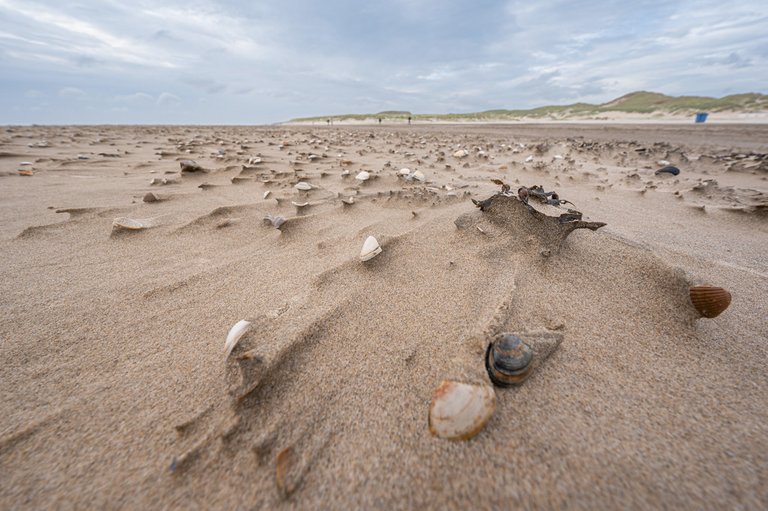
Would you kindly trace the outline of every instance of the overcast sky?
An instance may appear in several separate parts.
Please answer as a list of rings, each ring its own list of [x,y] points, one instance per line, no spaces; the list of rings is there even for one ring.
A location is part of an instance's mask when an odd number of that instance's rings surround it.
[[[720,96],[743,92],[768,92],[768,9],[764,0],[716,1],[593,1],[585,2],[545,0],[507,1],[473,0],[295,0],[71,1],[0,0],[0,124],[59,123],[159,123],[256,124],[277,122],[300,116],[404,110],[420,113],[468,112],[499,108],[523,108],[580,101],[604,102],[634,90],[649,90],[672,94]]]

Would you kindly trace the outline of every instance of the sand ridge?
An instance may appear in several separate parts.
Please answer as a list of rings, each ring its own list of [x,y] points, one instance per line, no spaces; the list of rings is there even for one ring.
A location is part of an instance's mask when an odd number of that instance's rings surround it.
[[[318,508],[615,507],[765,507],[766,501],[768,322],[766,318],[766,129],[760,126],[534,126],[294,127],[8,127],[0,137],[2,284],[2,420],[0,424],[0,501],[3,507],[128,507]],[[487,339],[500,331],[516,332],[536,343],[557,343],[523,387],[497,390],[497,411],[485,429],[468,443],[453,443],[429,435],[426,410],[433,390],[445,377],[482,382]],[[517,186],[538,184],[573,202],[587,221],[608,223],[597,231],[577,230],[547,258],[536,235],[482,213],[471,203],[499,192],[493,178]],[[715,320],[696,320],[686,299],[687,285],[700,280],[732,290],[732,306]],[[242,318],[254,323],[227,364],[222,358],[227,330]],[[360,246],[369,234],[377,237],[384,251],[366,264],[359,261]],[[116,217],[141,221],[143,229],[114,229]],[[426,182],[398,177],[401,168],[423,171]],[[180,160],[193,159],[205,170],[181,173]],[[653,174],[666,163],[681,168],[679,176]],[[288,219],[280,230],[262,220],[267,214]],[[30,161],[34,176],[18,176],[20,161]],[[313,185],[309,192],[295,189],[299,181]],[[372,176],[364,183],[354,177],[363,170]]]

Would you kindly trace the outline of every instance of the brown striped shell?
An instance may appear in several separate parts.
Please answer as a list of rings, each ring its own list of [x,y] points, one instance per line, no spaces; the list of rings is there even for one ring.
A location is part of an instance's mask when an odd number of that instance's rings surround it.
[[[703,318],[712,318],[716,317],[728,308],[731,302],[731,294],[726,290],[720,287],[703,285],[701,286],[695,286],[690,288],[690,298],[693,305]]]

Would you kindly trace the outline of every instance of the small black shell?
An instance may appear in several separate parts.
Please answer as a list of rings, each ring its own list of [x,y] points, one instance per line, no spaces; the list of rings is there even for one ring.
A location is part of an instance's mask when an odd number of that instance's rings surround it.
[[[530,347],[517,336],[510,334],[502,334],[497,340],[489,344],[486,354],[485,361],[486,368],[490,378],[494,384],[505,387],[520,384],[530,375],[532,368],[531,362],[533,355]]]
[[[655,174],[659,174],[668,173],[673,175],[677,175],[681,172],[680,171],[677,167],[671,166],[666,166],[656,171]]]

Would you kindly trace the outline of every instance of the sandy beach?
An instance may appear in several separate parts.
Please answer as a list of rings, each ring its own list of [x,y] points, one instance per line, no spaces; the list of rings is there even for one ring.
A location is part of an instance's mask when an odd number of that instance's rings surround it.
[[[0,509],[767,509],[768,489],[768,124],[538,124],[502,125],[322,126],[49,126],[4,127],[0,133],[0,374]],[[488,424],[470,441],[454,442],[429,434],[428,411],[434,391],[445,379],[490,386],[483,359],[490,340],[505,331],[549,349],[535,352],[533,374],[519,387],[495,389],[496,409]],[[540,209],[554,216],[572,207],[603,228],[576,230],[559,245],[546,242],[525,212],[496,217],[473,204],[501,192],[493,181],[556,192],[573,205]],[[722,286],[733,294],[730,307],[714,319],[700,318],[689,301],[690,285]],[[227,358],[226,334],[241,319],[253,325]],[[383,252],[364,263],[358,257],[368,235],[377,238]],[[181,172],[182,160],[194,160],[201,169]],[[665,165],[678,167],[679,175],[654,173]]]

